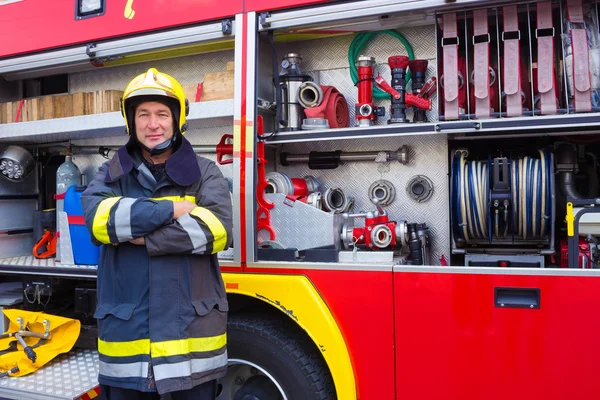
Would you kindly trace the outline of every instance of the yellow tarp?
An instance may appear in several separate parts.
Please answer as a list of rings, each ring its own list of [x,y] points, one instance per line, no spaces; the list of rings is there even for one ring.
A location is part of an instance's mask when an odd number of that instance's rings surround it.
[[[18,318],[24,319],[25,330],[43,334],[45,331],[44,320],[48,320],[50,324],[50,338],[33,349],[37,355],[35,364],[27,357],[21,345],[17,342],[17,350],[0,355],[0,372],[11,370],[14,366],[19,366],[19,372],[10,375],[13,376],[23,376],[34,372],[60,354],[70,351],[74,345],[80,333],[80,321],[38,312],[30,312],[17,309],[4,309],[4,314],[10,321],[8,328],[5,333],[19,332],[20,326]],[[0,339],[0,352],[7,350],[11,347],[11,343],[18,340],[14,337]],[[25,342],[32,347],[42,339],[34,337],[24,337]]]

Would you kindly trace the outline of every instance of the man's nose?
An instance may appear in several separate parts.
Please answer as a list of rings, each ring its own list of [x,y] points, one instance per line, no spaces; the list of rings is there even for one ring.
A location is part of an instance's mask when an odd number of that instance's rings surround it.
[[[159,122],[158,116],[154,115],[150,115],[148,126],[151,129],[157,129],[159,126],[158,120]]]

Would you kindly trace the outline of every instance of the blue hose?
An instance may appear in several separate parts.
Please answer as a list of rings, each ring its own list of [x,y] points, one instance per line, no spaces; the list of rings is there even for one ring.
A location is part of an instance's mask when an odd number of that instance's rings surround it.
[[[533,160],[529,158],[527,159],[526,178],[526,210],[527,224],[526,235],[528,239],[532,236],[533,224],[533,217],[532,213],[533,207],[533,177],[532,179],[533,171]]]
[[[510,173],[509,174],[511,194],[508,210],[510,216],[500,215],[496,216],[494,207],[491,202],[490,183],[492,176],[492,166],[491,155],[486,161],[476,161],[466,162],[464,171],[460,168],[465,159],[464,155],[455,155],[452,161],[451,206],[454,222],[453,230],[455,237],[467,241],[488,239],[492,243],[495,230],[498,238],[505,238],[510,234],[515,244],[515,238],[528,239],[537,239],[546,238],[551,230],[551,223],[553,203],[552,191],[553,179],[552,173],[553,157],[552,153],[544,152],[543,157],[524,157],[519,167],[519,160],[509,156]],[[461,206],[468,198],[469,204],[464,213]],[[542,213],[542,201],[546,207]],[[541,188],[546,185],[545,194]],[[545,221],[543,230],[541,221]],[[480,214],[484,209],[485,215]],[[519,176],[523,171],[523,177]],[[535,230],[533,225],[535,220]]]

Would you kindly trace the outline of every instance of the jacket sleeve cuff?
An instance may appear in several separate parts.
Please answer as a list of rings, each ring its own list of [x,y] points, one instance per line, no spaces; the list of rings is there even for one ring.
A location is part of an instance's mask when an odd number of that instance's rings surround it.
[[[160,252],[156,242],[154,240],[154,232],[145,236],[145,245],[147,252],[149,256],[153,256],[160,255]]]
[[[161,222],[162,220],[164,225],[172,222],[174,214],[174,209],[173,202],[171,201],[161,201],[157,203],[159,208],[158,213]]]

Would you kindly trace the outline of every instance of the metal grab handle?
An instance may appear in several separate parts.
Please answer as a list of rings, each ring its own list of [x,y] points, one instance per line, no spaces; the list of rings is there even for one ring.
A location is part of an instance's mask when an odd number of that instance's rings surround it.
[[[494,301],[495,307],[504,308],[521,308],[540,309],[540,288],[522,288],[496,287],[494,290]]]

